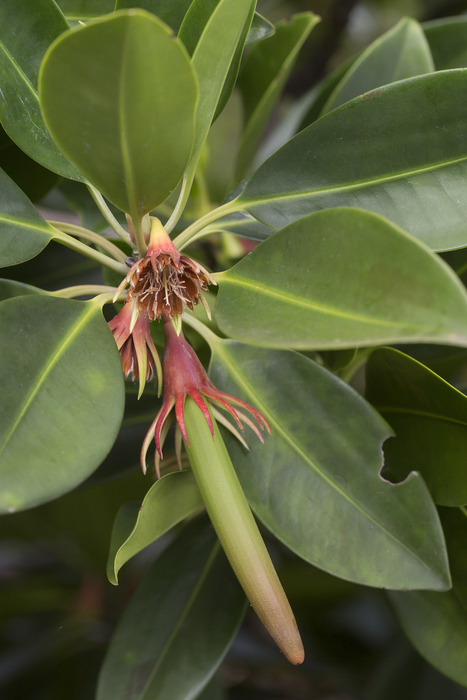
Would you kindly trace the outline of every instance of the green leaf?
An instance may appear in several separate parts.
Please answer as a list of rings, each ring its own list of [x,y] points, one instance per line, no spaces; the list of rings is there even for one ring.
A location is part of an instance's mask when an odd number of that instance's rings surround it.
[[[197,697],[214,673],[230,645],[244,614],[245,598],[210,525],[204,518],[190,524],[154,564],[145,576],[125,612],[114,635],[100,675],[96,700],[125,700],[130,697],[134,700],[191,700]]]
[[[249,215],[239,212],[220,219],[216,222],[215,227],[245,238],[256,241],[261,241],[265,240],[270,236],[275,233],[275,231],[261,223]]]
[[[2,76],[2,82],[0,94],[0,120],[5,130],[14,142],[33,159],[50,170],[68,178],[81,179],[83,178],[58,150],[48,133],[41,115],[37,90],[38,75],[41,61],[49,45],[63,32],[69,28],[66,20],[53,0],[16,0],[12,3],[0,3],[0,72]]]
[[[178,33],[179,30],[187,11],[192,3],[192,0],[117,0],[114,10],[137,8],[145,10],[151,13],[171,27],[174,33]]]
[[[97,263],[70,249],[52,240],[50,244],[40,253],[35,257],[21,264],[3,268],[1,274],[3,278],[11,279],[49,291],[55,291],[64,287],[81,284],[102,284],[101,268]]]
[[[378,212],[439,251],[467,245],[465,226],[467,204],[464,195],[464,184],[467,156],[467,75],[462,69],[417,77],[380,88],[355,99],[324,116],[292,139],[265,162],[252,176],[239,198],[238,205],[269,226],[278,229],[299,218],[314,211],[337,206],[356,206]]]
[[[57,184],[60,179],[58,175],[43,167],[24,153],[9,137],[4,130],[0,126],[0,166],[6,173],[32,201],[37,201],[41,199]]]
[[[437,504],[451,506],[467,504],[467,480],[463,455],[467,453],[467,397],[417,361],[393,349],[380,349],[372,353],[366,367],[366,397],[392,427],[397,437],[388,441],[384,447],[385,465],[399,479],[404,479],[412,470],[421,472]]]
[[[427,488],[419,475],[412,474],[404,484],[393,485],[378,476],[382,461],[381,444],[390,433],[389,427],[366,401],[346,384],[311,360],[291,351],[263,350],[231,341],[217,340],[212,345],[211,378],[217,387],[250,403],[263,413],[271,425],[272,435],[266,436],[264,446],[251,434],[247,437],[250,451],[246,451],[234,438],[226,437],[229,452],[251,507],[269,530],[303,559],[337,576],[366,585],[393,588],[428,588],[445,590],[450,584],[442,530]]]
[[[443,70],[457,68],[464,68],[467,63],[467,17],[463,16],[445,18],[424,23],[422,27],[424,31],[431,50],[435,65],[437,70]]]
[[[182,44],[171,35],[169,28],[151,15],[141,10],[120,12],[68,32],[57,40],[47,52],[40,74],[40,95],[44,118],[55,141],[71,161],[115,206],[131,214],[136,221],[167,198],[181,178],[191,151],[195,107],[197,94],[196,79]]]
[[[118,573],[122,566],[133,556],[156,540],[175,525],[196,511],[203,508],[203,501],[191,470],[186,471],[169,473],[157,480],[150,488],[141,505],[130,503],[123,505],[118,514],[114,526],[107,567],[107,575],[111,583],[118,585]]]
[[[439,593],[425,591],[391,592],[389,596],[404,631],[421,655],[437,669],[461,685],[467,688],[467,667],[465,661],[467,657],[467,576],[465,554],[467,543],[467,511],[463,509],[440,509],[441,515],[446,537],[453,581],[452,591]]]
[[[312,29],[319,22],[319,17],[309,12],[293,15],[290,21],[279,23],[273,36],[255,46],[245,59],[239,79],[239,86],[244,100],[245,112],[245,129],[237,160],[236,179],[240,181],[248,169],[263,134],[264,129],[289,75],[299,51]]]
[[[328,349],[381,344],[390,342],[429,341],[463,345],[467,344],[467,296],[464,288],[450,268],[424,245],[379,216],[361,210],[342,208],[318,212],[297,221],[270,237],[232,268],[219,276],[219,291],[215,311],[217,323],[225,335],[261,346],[307,349]]]
[[[40,289],[24,283],[6,279],[0,279],[0,301],[19,296],[42,294],[46,294]]]
[[[123,412],[124,397],[121,364],[114,340],[96,304],[37,295],[17,297],[0,303],[0,383],[2,387],[2,403],[0,407],[0,476],[2,487],[0,498],[0,512],[11,512],[31,507],[70,491],[95,470],[111,448],[119,428]]]
[[[255,11],[245,44],[245,48],[250,46],[271,36],[275,33],[275,26],[259,13]]]
[[[109,13],[113,11],[115,7],[115,0],[56,0],[57,5],[58,5],[67,19],[76,21],[77,20],[86,20],[97,17],[101,15]]]
[[[31,259],[41,252],[54,237],[57,231],[42,218],[28,198],[13,181],[0,168],[0,267],[10,266]]]
[[[429,47],[421,26],[415,20],[408,18],[402,18],[395,26],[372,43],[358,58],[349,69],[335,88],[320,113],[324,114],[358,96],[380,86],[422,74],[433,72],[435,68]]]
[[[227,76],[239,42],[242,36],[246,22],[255,3],[251,0],[210,0],[209,7],[215,6],[207,21],[206,25],[198,25],[192,28],[194,17],[187,15],[180,31],[180,37],[186,39],[190,28],[190,46],[200,31],[199,38],[193,51],[192,63],[199,80],[200,90],[200,97],[196,114],[194,147],[192,158],[195,158],[206,137],[207,132],[214,117],[222,91]],[[201,16],[206,17],[204,11]]]

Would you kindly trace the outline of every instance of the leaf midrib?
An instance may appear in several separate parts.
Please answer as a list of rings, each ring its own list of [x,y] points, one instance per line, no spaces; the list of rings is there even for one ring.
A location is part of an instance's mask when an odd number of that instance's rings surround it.
[[[267,417],[272,429],[273,425],[284,441],[289,444],[292,448],[314,471],[318,473],[329,486],[336,491],[359,512],[405,550],[415,559],[422,564],[424,568],[433,574],[433,571],[424,560],[419,557],[412,549],[392,533],[369,513],[365,510],[334,482],[330,478],[327,474],[300,449],[298,445],[291,440],[287,434],[250,387],[237,372],[234,365],[230,360],[228,355],[219,343],[216,343],[214,351],[223,358],[230,371],[240,387],[244,390],[247,395],[253,398],[260,411]]]
[[[42,372],[35,379],[35,385],[23,402],[20,408],[16,419],[0,445],[0,455],[2,454],[21,421],[31,405],[45,381],[50,373],[66,351],[81,329],[88,319],[96,310],[96,306],[90,306],[77,320],[73,329],[67,336],[64,342],[58,345],[55,352],[45,366]]]
[[[401,414],[418,416],[460,425],[467,427],[467,418],[465,421],[448,416],[445,416],[427,411],[416,409],[393,406],[375,405],[374,406],[378,412],[387,414],[388,413],[399,413]]]
[[[339,318],[375,325],[398,328],[404,327],[416,330],[426,330],[426,326],[411,324],[405,324],[395,321],[388,321],[366,316],[362,316],[343,311],[298,297],[290,293],[282,291],[275,291],[263,283],[255,284],[236,274],[235,277],[229,276],[228,271],[223,278],[223,282],[227,282],[233,284],[254,289],[256,294],[262,294],[276,298],[282,301],[289,302],[294,306],[301,306],[309,310],[338,317]]]
[[[194,587],[186,603],[183,611],[176,623],[160,654],[148,680],[145,685],[141,695],[141,700],[145,699],[147,691],[151,689],[152,683],[158,672],[173,643],[177,637],[182,626],[188,615],[191,611],[196,600],[220,550],[220,541],[217,539],[212,548],[212,550]]]
[[[261,204],[265,202],[301,198],[307,196],[314,197],[367,188],[410,177],[416,176],[427,172],[431,172],[445,168],[449,168],[459,163],[464,163],[467,159],[467,155],[459,158],[427,166],[399,172],[392,175],[385,175],[361,181],[324,188],[303,190],[296,192],[288,192],[261,196],[256,198],[242,199],[241,193],[238,200],[242,207],[247,209],[249,205]],[[244,190],[248,190],[249,183],[247,183]],[[253,187],[255,174],[251,181]],[[257,172],[261,171],[261,165],[260,167]]]
[[[25,84],[34,97],[39,106],[39,99],[38,94],[34,88],[31,82],[19,65],[13,57],[6,47],[3,42],[0,41],[0,48],[4,53],[5,55],[16,69],[17,73],[22,79]]]

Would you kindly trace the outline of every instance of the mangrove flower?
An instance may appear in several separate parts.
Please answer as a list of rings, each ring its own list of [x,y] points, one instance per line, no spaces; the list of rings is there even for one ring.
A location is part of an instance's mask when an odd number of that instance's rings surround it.
[[[150,428],[143,444],[141,455],[141,464],[144,474],[146,470],[146,457],[150,442],[154,438],[156,447],[155,466],[157,476],[159,476],[159,467],[164,440],[171,422],[169,418],[174,408],[179,431],[176,441],[176,451],[179,464],[180,458],[181,436],[189,444],[184,418],[184,406],[186,397],[190,396],[201,411],[214,439],[214,429],[210,413],[205,399],[215,406],[222,408],[232,416],[239,428],[243,431],[243,422],[250,426],[262,442],[263,438],[257,426],[244,411],[250,414],[256,421],[262,431],[265,427],[270,434],[270,426],[262,414],[248,404],[217,389],[210,380],[194,351],[184,338],[183,333],[177,334],[168,315],[165,315],[164,322],[165,345],[162,362],[163,372],[163,401],[162,406]],[[232,424],[216,410],[215,416],[247,446]]]
[[[125,303],[121,310],[108,324],[117,344],[122,363],[124,375],[127,379],[131,375],[134,381],[139,379],[139,399],[144,389],[145,383],[153,378],[156,371],[158,379],[158,386],[161,387],[162,375],[160,360],[150,333],[150,324],[147,314],[142,314],[138,312],[137,300],[133,298]]]
[[[203,291],[208,289],[208,285],[217,283],[207,270],[198,263],[178,251],[158,219],[153,218],[148,249],[146,254],[133,265],[117,290],[115,297],[130,284],[127,300],[135,299],[140,313],[144,313],[152,320],[159,319],[166,314],[173,318],[180,315],[187,306],[191,310],[201,300],[209,316],[210,312]]]

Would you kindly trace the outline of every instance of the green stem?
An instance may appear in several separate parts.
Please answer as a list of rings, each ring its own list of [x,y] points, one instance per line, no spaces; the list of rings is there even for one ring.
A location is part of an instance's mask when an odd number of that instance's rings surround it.
[[[170,234],[173,229],[176,225],[182,214],[188,198],[192,183],[192,180],[189,178],[187,173],[185,173],[182,180],[182,184],[180,194],[174,209],[168,220],[164,226],[166,232]]]
[[[188,396],[184,408],[184,417],[189,443],[186,447],[189,460],[208,513],[225,552],[236,575],[256,613],[288,660],[295,664],[302,663],[304,656],[303,646],[293,614],[247,501],[214,418],[214,440],[205,418],[193,399]]]
[[[104,266],[124,276],[128,273],[128,267],[124,264],[119,262],[100,252],[63,232],[55,228],[54,239],[67,247],[76,251]]]
[[[146,254],[148,247],[146,243],[143,222],[141,219],[134,217],[136,218],[132,218],[133,228],[135,239],[136,244],[140,258],[143,258]]]
[[[130,246],[132,246],[131,238],[129,234],[120,224],[112,213],[105,201],[104,197],[102,195],[96,188],[89,184],[87,186],[96,204],[109,225],[122,240]]]
[[[202,338],[206,341],[211,349],[213,349],[216,343],[220,338],[214,333],[201,321],[191,312],[184,312],[181,319],[185,322],[200,334]]]
[[[115,291],[115,287],[100,285],[77,285],[64,288],[50,293],[50,295],[66,298],[72,298],[85,295],[95,295],[107,293],[112,294],[112,298]]]
[[[209,212],[192,224],[174,239],[174,245],[180,250],[188,244],[193,239],[195,235],[211,223],[222,217],[241,210],[235,199]]]
[[[120,262],[125,262],[127,255],[106,238],[97,233],[76,225],[69,223],[49,220],[48,223],[63,232],[92,242],[104,249],[116,260]]]

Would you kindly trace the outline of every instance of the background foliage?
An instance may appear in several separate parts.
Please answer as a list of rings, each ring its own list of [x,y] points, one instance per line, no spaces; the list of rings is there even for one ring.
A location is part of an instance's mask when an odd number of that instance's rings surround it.
[[[465,164],[467,155],[464,66],[467,62],[467,4],[461,1],[259,0],[254,19],[249,2],[217,3],[143,0],[136,6],[154,12],[180,37],[175,43],[157,21],[119,20],[107,31],[127,42],[137,70],[148,59],[142,43],[152,46],[150,68],[136,85],[127,62],[107,55],[99,39],[87,33],[85,51],[60,39],[39,69],[50,44],[71,24],[114,11],[115,0],[36,0],[41,23],[28,22],[27,2],[0,2],[1,143],[0,204],[2,278],[0,282],[0,474],[0,694],[5,700],[50,698],[252,700],[467,699],[466,438],[467,296],[465,292]],[[302,668],[289,668],[254,615],[245,611],[245,599],[208,522],[191,471],[174,474],[171,450],[165,449],[167,473],[158,481],[142,477],[138,464],[139,446],[161,403],[150,386],[138,402],[136,386],[123,380],[118,354],[96,300],[79,301],[44,294],[76,284],[118,284],[129,247],[117,240],[121,254],[111,270],[79,254],[85,240],[47,222],[65,221],[99,233],[108,225],[82,181],[87,177],[110,201],[112,215],[124,224],[121,208],[138,218],[153,209],[166,220],[180,192],[171,193],[184,173],[187,186],[184,218],[173,230],[181,243],[184,227],[227,200],[225,217],[209,223],[212,237],[190,242],[190,253],[221,275],[213,323],[198,309],[195,316],[215,333],[188,326],[185,332],[218,387],[259,407],[274,428],[264,445],[250,441],[249,454],[227,434],[225,440],[297,618],[308,656]],[[176,140],[159,139],[155,160],[146,142],[158,111]],[[69,135],[70,120],[93,145],[85,159]],[[123,90],[128,100],[108,122],[88,110],[97,104],[105,118]],[[74,86],[88,73],[93,94],[76,97]],[[302,154],[315,152],[313,178]],[[69,59],[77,71],[72,81],[62,67]],[[165,70],[173,70],[176,79],[160,83]],[[116,9],[123,11],[136,3],[118,0]],[[155,343],[162,345],[161,329],[154,328]],[[263,162],[300,130],[301,134]]]

